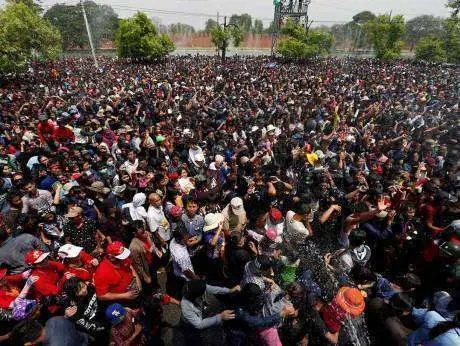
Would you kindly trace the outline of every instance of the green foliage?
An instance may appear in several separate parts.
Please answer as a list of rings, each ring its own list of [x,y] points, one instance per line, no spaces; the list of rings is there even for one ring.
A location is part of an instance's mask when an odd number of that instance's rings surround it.
[[[0,70],[6,72],[15,71],[19,71],[26,68],[28,61],[34,57],[53,58],[58,57],[61,51],[62,40],[58,30],[47,21],[40,16],[39,11],[28,4],[21,1],[9,1],[4,8],[0,9]]]
[[[167,35],[163,35],[159,36],[153,21],[149,19],[145,13],[137,12],[135,15],[127,19],[121,21],[116,37],[116,43],[119,57],[142,58],[159,58],[165,56],[174,49],[174,45]]]
[[[443,47],[446,53],[447,59],[449,62],[456,63],[460,63],[460,18],[457,16],[452,16],[443,21],[443,26],[444,30],[442,35]]]
[[[370,11],[362,11],[352,17],[354,23],[364,24],[371,20],[375,19],[377,17]]]
[[[445,52],[443,48],[443,43],[440,39],[432,37],[425,37],[419,41],[415,48],[415,55],[416,59],[420,60],[436,62],[441,62],[446,60],[446,56]]]
[[[406,22],[406,28],[405,41],[410,44],[411,49],[423,38],[428,36],[437,37],[441,37],[443,28],[442,25],[442,19],[435,17],[431,15],[422,15],[414,18]]]
[[[234,14],[230,17],[229,24],[232,25],[237,26],[244,36],[251,32],[252,28],[252,18],[249,14],[245,13],[244,14],[238,15]]]
[[[220,50],[225,49],[229,46],[231,41],[235,47],[238,47],[241,43],[244,37],[242,31],[237,28],[233,26],[227,26],[226,28],[218,25],[212,30],[211,35],[211,40],[214,45]]]
[[[282,28],[282,33],[290,37],[289,38],[280,42],[277,52],[283,56],[290,59],[303,58],[312,58],[322,56],[330,52],[334,42],[332,34],[326,31],[320,30],[310,30],[307,32],[303,26],[289,19]]]
[[[208,19],[206,22],[205,26],[205,30],[203,30],[207,33],[211,33],[214,28],[218,26],[217,22],[216,21],[212,19]]]
[[[89,45],[82,9],[80,4],[75,5],[55,4],[43,16],[56,26],[59,30],[63,39],[63,43],[64,49],[74,48],[78,47],[82,49],[84,45]],[[118,17],[114,10],[108,5],[99,5],[92,1],[86,1],[84,4],[86,11],[89,24],[91,28],[92,36],[94,42],[97,47],[99,47],[102,39],[114,40],[119,22]]]
[[[380,15],[372,20],[368,21],[365,25],[366,31],[373,45],[374,53],[377,58],[386,60],[400,57],[403,44],[401,39],[404,34],[405,30],[404,18],[400,15],[395,16],[390,18],[390,15]]]
[[[254,21],[253,28],[252,30],[254,34],[262,34],[264,30],[263,23],[263,21],[259,19],[255,19]]]
[[[456,16],[459,14],[460,10],[460,0],[448,0],[447,4],[446,5],[447,7],[452,9],[452,16]]]
[[[173,23],[175,24],[170,24],[168,27],[168,32],[170,32],[172,34],[184,34],[195,33],[195,28],[192,26],[187,24],[181,23]]]

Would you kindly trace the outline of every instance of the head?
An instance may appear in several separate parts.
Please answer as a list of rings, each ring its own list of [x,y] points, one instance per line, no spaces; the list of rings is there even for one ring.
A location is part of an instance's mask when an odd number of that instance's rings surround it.
[[[24,190],[31,196],[35,196],[37,192],[37,188],[34,182],[28,181],[24,186]]]
[[[160,208],[162,205],[162,200],[159,194],[155,193],[151,193],[149,196],[149,204],[154,207],[156,208]]]
[[[88,294],[88,285],[82,280],[76,277],[72,277],[70,278],[64,282],[63,286],[63,290],[70,300],[75,300],[73,301],[79,300],[85,298]]]
[[[199,206],[198,202],[193,198],[191,196],[187,196],[185,203],[186,211],[187,215],[190,217],[191,217],[195,216],[198,210]]]
[[[195,301],[203,296],[206,290],[206,283],[204,280],[198,279],[192,279],[194,280],[187,281],[185,285],[184,286],[184,298],[192,302],[196,302]]]
[[[141,240],[145,240],[148,239],[148,235],[144,222],[140,220],[134,220],[130,225],[131,231],[133,236]]]

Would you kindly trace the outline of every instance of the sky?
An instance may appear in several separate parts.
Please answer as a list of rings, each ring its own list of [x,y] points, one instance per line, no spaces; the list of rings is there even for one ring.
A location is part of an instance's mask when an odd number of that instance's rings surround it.
[[[273,0],[131,0],[127,1],[119,0],[93,0],[96,2],[111,5],[121,18],[125,18],[140,10],[148,13],[150,17],[159,18],[163,24],[167,24],[179,22],[192,25],[197,29],[203,29],[207,19],[216,18],[218,11],[222,22],[224,15],[248,13],[254,18],[262,19],[265,26],[269,25],[273,17]],[[314,26],[321,25],[331,25],[335,23],[344,23],[350,21],[353,15],[364,10],[369,10],[377,14],[384,13],[403,14],[407,20],[419,15],[428,14],[444,17],[448,16],[449,12],[445,6],[446,0],[312,0],[309,9],[309,18],[314,21]],[[56,3],[76,4],[79,0],[42,0],[45,10]],[[0,0],[0,5],[4,4],[5,0]]]

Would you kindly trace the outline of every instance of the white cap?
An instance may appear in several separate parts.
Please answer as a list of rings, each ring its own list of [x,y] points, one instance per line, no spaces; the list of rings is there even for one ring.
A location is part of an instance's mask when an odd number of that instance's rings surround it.
[[[194,159],[196,160],[194,161],[203,162],[204,162],[204,155],[200,153],[198,153],[199,154],[196,154]]]
[[[221,213],[210,213],[205,216],[204,221],[205,225],[204,223],[203,231],[206,232],[215,229],[219,227],[219,223],[223,221],[224,217]]]
[[[75,258],[79,255],[83,248],[70,244],[65,244],[59,248],[58,253],[59,257],[63,259],[68,258]]]
[[[235,215],[240,215],[244,213],[245,212],[242,199],[238,197],[234,197],[230,202],[230,204],[232,211]]]

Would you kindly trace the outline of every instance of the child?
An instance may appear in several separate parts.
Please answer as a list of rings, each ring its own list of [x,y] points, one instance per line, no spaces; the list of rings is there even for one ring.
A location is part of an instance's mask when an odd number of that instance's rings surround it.
[[[110,336],[110,346],[128,346],[133,345],[140,346],[145,345],[145,337],[141,334],[143,329],[142,325],[136,321],[136,317],[134,311],[128,308],[125,308],[118,303],[114,303],[107,308],[105,313],[108,321],[112,326]]]

